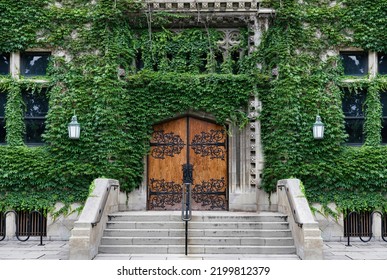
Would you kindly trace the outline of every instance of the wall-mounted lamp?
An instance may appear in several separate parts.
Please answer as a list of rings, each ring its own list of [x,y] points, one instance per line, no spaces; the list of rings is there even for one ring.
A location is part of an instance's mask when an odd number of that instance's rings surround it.
[[[316,117],[316,121],[313,125],[313,135],[314,139],[323,139],[324,135],[324,125],[321,121],[321,118],[318,114]]]
[[[71,122],[68,125],[68,130],[69,138],[72,139],[79,139],[80,137],[80,125],[77,121],[77,117],[74,115],[72,118]]]

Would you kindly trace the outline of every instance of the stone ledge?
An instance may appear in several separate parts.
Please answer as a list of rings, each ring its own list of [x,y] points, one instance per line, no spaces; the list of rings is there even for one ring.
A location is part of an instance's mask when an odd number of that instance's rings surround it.
[[[242,0],[234,0],[230,1],[220,0],[198,0],[194,1],[190,0],[159,0],[155,1],[151,0],[144,0],[147,9],[162,11],[179,12],[198,12],[219,11],[242,12],[246,11],[250,12],[259,10],[261,0],[254,0],[250,1]]]

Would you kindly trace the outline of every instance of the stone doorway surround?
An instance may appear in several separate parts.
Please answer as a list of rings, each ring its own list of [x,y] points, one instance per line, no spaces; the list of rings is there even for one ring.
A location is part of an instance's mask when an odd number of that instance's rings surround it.
[[[228,54],[228,47],[234,45],[238,28],[243,27],[248,28],[248,51],[252,53],[260,44],[262,35],[269,27],[270,18],[274,15],[275,10],[264,7],[261,0],[236,0],[232,1],[214,0],[199,0],[195,1],[181,0],[144,0],[143,13],[150,14],[154,11],[162,11],[180,14],[189,15],[183,19],[178,19],[179,28],[198,27],[205,28],[209,27],[218,29],[224,33],[224,38],[217,43],[224,56]],[[229,211],[247,211],[251,212],[262,211],[276,211],[276,195],[271,196],[264,191],[260,189],[261,177],[264,166],[264,161],[261,140],[261,127],[260,122],[257,118],[261,109],[261,101],[252,93],[249,103],[248,113],[250,121],[244,129],[229,125],[228,175],[229,181]],[[145,171],[141,185],[130,193],[120,195],[120,210],[146,210],[147,200],[147,185],[146,181],[147,167],[146,156],[144,160]],[[202,112],[186,112],[203,119],[214,120],[212,116]],[[176,26],[176,22],[171,24]]]
[[[263,160],[260,139],[260,123],[254,118],[245,128],[241,129],[230,124],[229,128],[228,155],[228,159],[229,197],[229,211],[241,211],[254,212],[265,209],[259,209],[257,202],[259,196],[266,195],[259,189],[260,177],[263,167]],[[138,188],[127,194],[121,193],[120,198],[120,210],[139,210],[143,211],[147,209],[147,162],[146,157],[143,159],[145,168],[142,183]],[[196,117],[201,119],[214,120],[212,116],[206,113],[200,112],[189,112],[190,116]],[[260,103],[256,100],[250,102],[251,115],[257,114],[255,111],[260,108],[253,106]],[[260,200],[266,200],[261,197]]]

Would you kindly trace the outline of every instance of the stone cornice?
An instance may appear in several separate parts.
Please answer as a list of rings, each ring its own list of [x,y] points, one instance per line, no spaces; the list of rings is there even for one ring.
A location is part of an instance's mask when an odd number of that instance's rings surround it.
[[[262,0],[226,0],[228,1],[222,0],[141,0],[146,4],[145,8],[154,11],[160,11],[184,13],[211,12],[226,13],[230,12],[235,13],[255,13],[259,12],[266,13],[273,13],[273,10],[261,7]]]
[[[187,0],[145,0],[144,2],[152,9],[158,10],[178,12],[185,12],[208,11],[234,11],[232,12],[241,11],[257,11],[259,8],[259,1],[253,0],[254,1],[236,0],[231,1],[217,0],[196,0],[191,1]]]
[[[240,27],[246,26],[251,24],[255,21],[257,17],[262,19],[270,17],[275,14],[275,10],[266,7],[263,0],[137,0],[143,4],[141,9],[137,12],[139,16],[131,16],[130,19],[134,26],[149,26],[153,21],[154,16],[161,12],[168,14],[179,14],[183,17],[176,18],[168,17],[169,23],[163,23],[164,26],[169,26],[174,28],[203,27],[203,26],[219,28]]]

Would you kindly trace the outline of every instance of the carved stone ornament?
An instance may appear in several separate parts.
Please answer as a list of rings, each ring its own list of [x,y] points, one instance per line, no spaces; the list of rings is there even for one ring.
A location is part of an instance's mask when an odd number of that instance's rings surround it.
[[[240,33],[239,29],[221,29],[221,30],[224,34],[223,40],[221,40],[217,42],[219,49],[220,49],[225,52],[226,52],[234,46],[239,45],[240,43]]]

